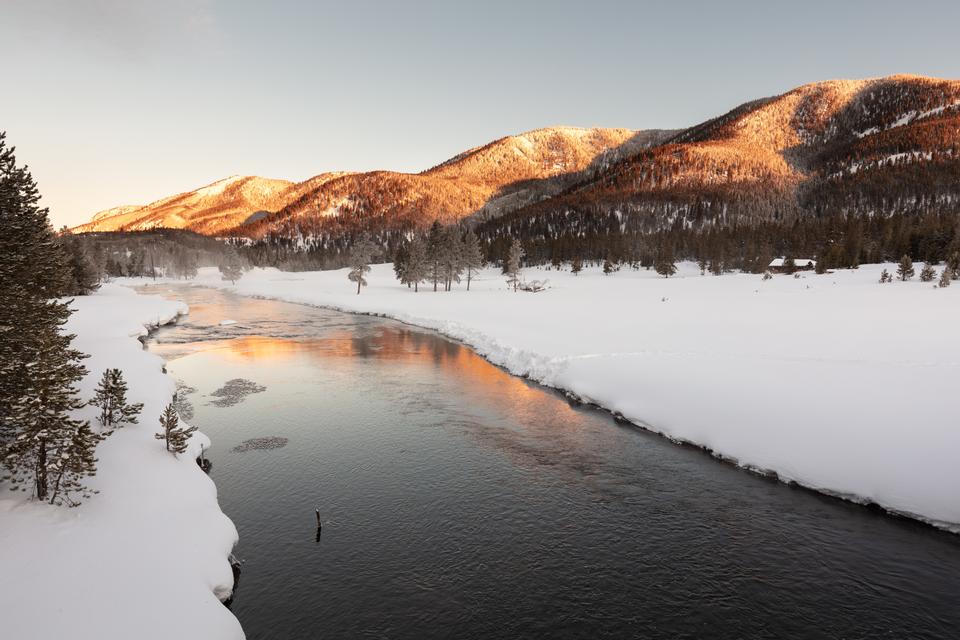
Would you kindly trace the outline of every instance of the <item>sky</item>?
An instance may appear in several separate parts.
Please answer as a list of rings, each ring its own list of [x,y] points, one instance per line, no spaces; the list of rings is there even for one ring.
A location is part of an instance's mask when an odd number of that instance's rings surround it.
[[[125,204],[143,204],[235,174],[301,180],[325,171],[385,169],[418,172],[462,151],[504,136],[551,125],[673,129],[698,123],[752,99],[777,94],[809,82],[838,78],[861,78],[907,73],[960,79],[960,1],[744,2],[647,2],[486,0],[473,2],[228,0],[0,0],[0,41],[5,45],[0,70],[0,127],[34,175],[55,226],[80,224],[98,210]]]

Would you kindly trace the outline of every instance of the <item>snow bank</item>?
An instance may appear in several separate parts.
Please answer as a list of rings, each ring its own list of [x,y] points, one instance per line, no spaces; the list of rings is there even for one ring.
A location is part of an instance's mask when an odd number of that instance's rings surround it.
[[[189,453],[176,460],[153,435],[158,429],[158,417],[175,390],[174,381],[163,373],[161,358],[144,350],[137,338],[147,334],[147,327],[167,323],[188,310],[185,305],[152,296],[140,296],[122,286],[106,285],[94,295],[76,298],[67,331],[78,334],[73,346],[92,356],[84,362],[90,373],[82,383],[82,396],[89,399],[104,368],[121,367],[130,387],[129,401],[145,403],[139,424],[121,428],[98,447],[98,474],[87,483],[101,492],[77,508],[54,507],[25,500],[18,494],[0,494],[0,574],[3,586],[0,607],[2,637],[20,640],[60,638],[99,639],[243,638],[238,620],[217,599],[229,594],[233,581],[227,558],[237,539],[236,529],[218,506],[215,486],[193,461],[200,446],[209,447],[207,436],[194,436]],[[93,421],[96,409],[87,407],[85,415]]]
[[[747,468],[775,473],[782,479],[860,502],[868,502],[960,532],[960,423],[957,418],[955,387],[960,368],[960,343],[951,324],[960,316],[960,283],[943,290],[917,280],[878,285],[880,271],[895,265],[874,265],[822,275],[778,276],[764,282],[759,275],[701,276],[694,265],[683,264],[677,277],[664,279],[651,272],[626,270],[607,276],[593,269],[574,276],[568,272],[526,270],[527,279],[549,277],[552,289],[535,295],[508,291],[503,278],[493,270],[484,271],[467,293],[462,285],[449,293],[422,290],[416,294],[396,282],[390,265],[374,265],[369,285],[358,297],[343,271],[304,273],[254,270],[233,286],[222,282],[216,270],[203,270],[197,282],[247,295],[384,315],[432,329],[469,344],[489,360],[513,372],[571,392],[675,440],[696,443]]]

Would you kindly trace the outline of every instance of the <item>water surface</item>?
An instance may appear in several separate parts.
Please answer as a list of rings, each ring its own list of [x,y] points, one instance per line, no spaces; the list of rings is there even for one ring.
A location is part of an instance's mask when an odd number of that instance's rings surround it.
[[[166,293],[189,302],[191,315],[154,335],[149,347],[167,358],[169,372],[183,384],[197,425],[215,441],[209,454],[222,508],[239,528],[243,574],[233,607],[249,638],[957,638],[960,627],[960,543],[956,536],[752,475],[615,420],[602,411],[570,405],[561,395],[506,374],[466,348],[430,332],[386,320],[184,287]],[[225,403],[214,393],[238,379],[262,388]],[[315,507],[323,517],[322,536],[316,538]]]

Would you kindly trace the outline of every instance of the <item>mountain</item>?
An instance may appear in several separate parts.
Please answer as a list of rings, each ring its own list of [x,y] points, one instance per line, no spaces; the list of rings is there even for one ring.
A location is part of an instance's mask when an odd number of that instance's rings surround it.
[[[207,234],[245,235],[258,238],[269,233],[290,236],[322,234],[336,217],[338,224],[369,219],[384,227],[401,229],[429,224],[435,217],[449,222],[474,214],[484,217],[499,215],[548,196],[623,157],[664,139],[674,132],[636,132],[625,129],[585,129],[557,127],[510,136],[463,153],[419,174],[384,171],[321,174],[301,183],[255,177],[233,177],[141,207],[120,207],[95,214],[91,222],[74,229],[78,232],[151,229],[159,227],[184,228]]]
[[[386,171],[322,174],[302,183],[235,177],[143,207],[105,211],[79,230],[140,229],[161,226],[182,227],[205,233],[262,239],[274,247],[262,259],[290,260],[290,253],[306,249],[316,260],[299,266],[338,264],[357,231],[372,231],[390,252],[408,231],[428,226],[434,219],[451,222],[467,219],[476,224],[491,256],[498,256],[507,238],[522,238],[531,260],[632,254],[650,234],[673,233],[668,242],[686,247],[726,231],[774,227],[745,242],[742,231],[726,236],[724,251],[735,251],[759,264],[769,250],[782,254],[802,245],[812,251],[851,235],[839,226],[855,219],[873,228],[852,235],[884,246],[883,250],[848,247],[846,261],[851,264],[860,256],[886,256],[893,251],[939,256],[955,233],[946,231],[960,215],[960,81],[901,75],[867,80],[837,80],[807,84],[780,95],[751,101],[706,122],[678,131],[553,127],[510,136],[467,151],[417,175]],[[921,249],[913,226],[926,225],[922,241],[937,247]]]
[[[250,176],[232,176],[215,182],[195,190],[168,197],[144,206],[123,206],[106,210],[93,215],[91,222],[76,228],[75,232],[99,231],[142,230],[157,228],[187,229],[207,234],[215,234],[221,230],[239,225],[259,212],[274,211],[300,196],[303,189],[313,188],[329,179],[337,177],[343,174],[323,174],[301,183]]]
[[[841,80],[808,84],[781,95],[745,103],[724,115],[678,133],[663,142],[620,161],[554,197],[521,208],[485,226],[489,235],[511,233],[532,241],[557,241],[562,235],[581,237],[600,234],[648,233],[669,228],[708,231],[712,229],[774,221],[801,221],[824,216],[866,216],[957,211],[960,206],[960,82],[913,76],[891,77],[856,81]]]

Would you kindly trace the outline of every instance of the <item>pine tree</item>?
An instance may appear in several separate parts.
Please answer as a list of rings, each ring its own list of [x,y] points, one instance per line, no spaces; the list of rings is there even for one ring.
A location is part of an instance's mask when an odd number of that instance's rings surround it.
[[[467,282],[467,291],[469,291],[473,273],[483,267],[483,258],[478,238],[471,228],[464,237],[461,254],[462,266],[466,270]]]
[[[72,495],[79,492],[81,498],[89,498],[91,493],[83,482],[84,477],[95,476],[97,459],[95,455],[96,447],[107,435],[92,432],[88,422],[84,421],[78,425],[59,459],[51,463],[50,474],[52,481],[50,503],[74,506],[80,504]]]
[[[448,227],[444,232],[441,267],[443,278],[445,285],[445,291],[451,291],[453,282],[460,283],[460,277],[463,271],[462,258],[461,254],[462,248],[457,229],[454,227]]]
[[[155,434],[155,438],[161,440],[165,441],[167,451],[177,454],[184,453],[187,449],[188,442],[190,437],[197,429],[196,427],[181,428],[179,424],[179,419],[172,401],[165,409],[159,420],[161,427],[161,432]]]
[[[104,371],[90,404],[100,408],[99,422],[108,432],[127,424],[137,424],[137,418],[143,407],[142,403],[128,404],[126,396],[127,386],[120,369],[112,368]]]
[[[225,281],[230,281],[233,285],[243,276],[244,268],[243,262],[236,250],[232,247],[228,247],[219,265],[219,270],[221,274],[221,279]]]
[[[887,269],[883,269],[880,278],[879,283],[883,284],[884,283],[892,282],[892,276]]]
[[[783,273],[790,275],[796,273],[797,267],[794,258],[788,257],[783,264]]]
[[[668,248],[662,249],[657,258],[654,265],[654,269],[658,274],[668,278],[675,274],[677,270],[672,249]]]
[[[960,251],[956,251],[951,253],[946,262],[946,266],[949,271],[951,280],[955,280],[960,279]],[[958,241],[960,241],[960,232],[958,232]]]
[[[923,282],[931,282],[934,278],[936,274],[935,270],[932,265],[928,262],[926,262],[921,270],[920,275],[920,280]]]
[[[418,285],[426,278],[427,258],[425,245],[419,236],[414,236],[410,242],[408,249],[405,266],[401,282],[408,285],[413,284],[415,292],[418,292]]]
[[[613,264],[608,257],[604,259],[603,268],[603,274],[608,275],[615,270]]]
[[[572,260],[571,265],[571,271],[574,275],[578,275],[582,270],[583,264],[581,258],[577,257]]]
[[[433,285],[433,290],[437,291],[438,284],[442,277],[443,250],[444,248],[444,236],[442,227],[438,220],[435,220],[431,226],[427,236],[426,247],[426,279],[432,281]]]
[[[524,250],[521,243],[518,239],[514,239],[509,248],[507,256],[505,260],[505,273],[508,277],[507,283],[512,286],[515,292],[519,285],[521,277],[521,261],[524,255]]]
[[[364,276],[371,271],[370,264],[377,249],[376,246],[365,233],[355,242],[350,251],[349,264],[350,270],[348,274],[348,279],[357,283],[357,295],[359,295],[362,286],[366,286],[367,282]]]
[[[901,281],[906,281],[913,277],[915,273],[912,261],[908,255],[903,255],[897,268],[897,275]]]
[[[697,264],[700,270],[701,275],[705,275],[706,270],[708,265],[707,259],[703,256],[698,258]]]
[[[84,423],[71,417],[72,413],[82,407],[75,385],[87,372],[80,362],[86,356],[70,347],[74,335],[60,333],[71,312],[68,303],[53,299],[64,294],[69,286],[63,249],[49,224],[47,210],[39,207],[39,192],[28,170],[17,166],[13,148],[6,147],[4,134],[0,132],[0,461],[8,470],[11,484],[25,491],[28,483],[37,499],[48,499],[58,471],[70,458],[70,447]]]
[[[405,284],[409,287],[410,285],[405,276],[409,251],[406,244],[401,244],[397,249],[394,255],[393,262],[393,269],[396,277],[401,283]]]
[[[89,295],[100,287],[101,273],[78,239],[64,226],[60,232],[58,238],[66,259],[66,269],[67,281],[64,294],[70,296]]]
[[[952,278],[949,267],[945,266],[942,272],[938,283],[941,288],[950,286]]]

